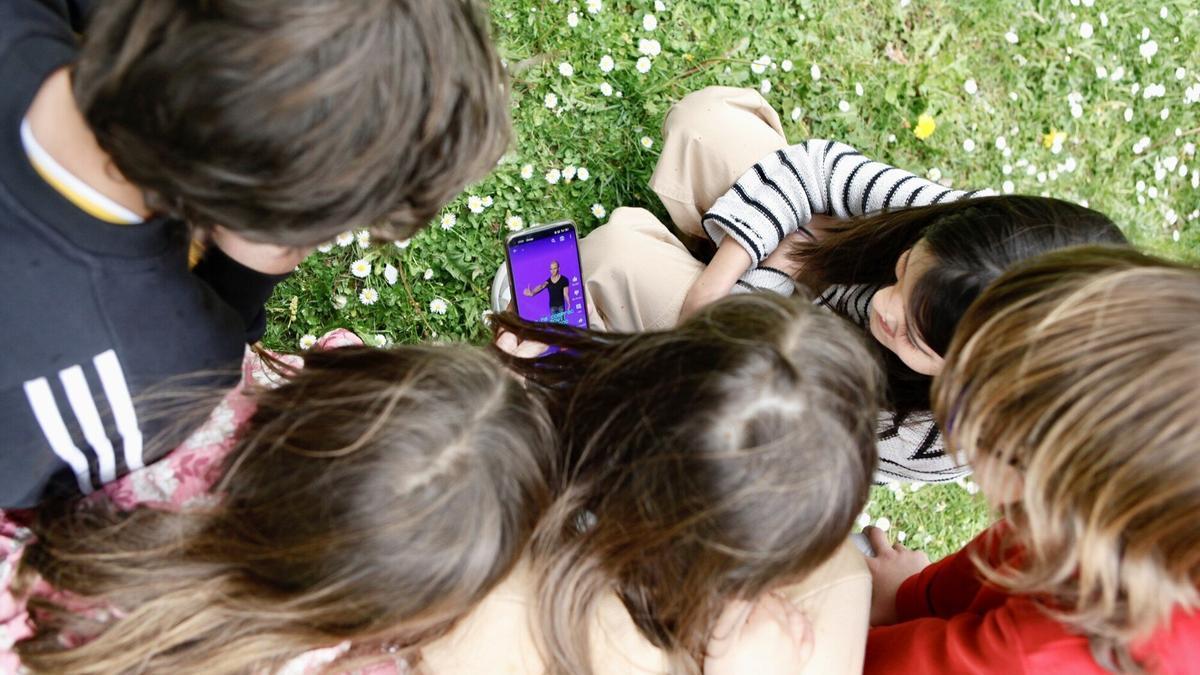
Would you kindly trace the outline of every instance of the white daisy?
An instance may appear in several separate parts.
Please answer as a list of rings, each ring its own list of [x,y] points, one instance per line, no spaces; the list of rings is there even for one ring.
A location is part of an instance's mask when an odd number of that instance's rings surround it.
[[[1019,37],[1016,32],[1010,30],[1004,36],[1007,42],[1011,44],[1017,44],[1019,41]]]
[[[549,109],[555,109],[558,105],[558,98],[555,93],[551,92],[546,94],[544,98],[544,106]]]
[[[875,527],[885,532],[889,530],[891,526],[890,520],[886,517],[880,517],[874,523]]]
[[[768,79],[763,79],[760,85],[760,89],[761,93],[765,95],[771,92],[772,86],[772,82]]]
[[[636,68],[639,73],[647,73],[651,69],[652,65],[651,60],[647,57],[643,56],[638,59],[636,63]]]
[[[656,17],[652,14],[647,14],[643,17],[642,24],[643,29],[648,32],[653,31],[657,28],[658,24]]]
[[[394,242],[394,244],[397,248],[402,250],[408,248],[411,243],[411,239],[408,238]]]
[[[530,164],[526,164],[521,167],[520,172],[520,177],[525,180],[529,180],[533,175],[534,171],[534,167]]]
[[[365,278],[370,275],[372,268],[371,264],[366,259],[358,259],[351,264],[350,269],[353,275],[358,278]]]
[[[1108,75],[1108,71],[1106,67],[1102,65],[1098,65],[1096,68],[1096,75],[1097,79],[1107,79]]]
[[[553,185],[558,183],[562,176],[561,172],[557,168],[553,168],[546,172],[545,177],[546,182]]]
[[[642,147],[646,149],[651,149],[653,146],[653,140],[647,136],[641,137],[639,142]]]
[[[434,271],[430,268],[427,268],[423,274],[423,278],[427,281],[432,279],[434,275]]]
[[[850,105],[846,100],[841,100],[838,104],[839,110],[844,113],[850,111]]]
[[[1087,39],[1091,38],[1093,34],[1093,25],[1087,22],[1082,22],[1079,28],[1079,33],[1082,38]]]
[[[995,141],[995,147],[1000,150],[1004,150],[1007,146],[1007,142],[1005,136],[998,136]]]
[[[791,121],[795,121],[799,120],[802,115],[802,110],[798,107],[794,107],[790,114]]]
[[[771,63],[771,57],[764,55],[753,61],[751,65],[751,69],[752,73],[760,75],[766,72],[767,68]]]
[[[864,94],[864,89],[861,83],[856,83],[855,88],[855,92],[857,96],[862,97]]]
[[[563,62],[559,64],[558,69],[559,73],[564,77],[569,77],[573,76],[574,72],[573,66],[568,62]]]
[[[435,298],[429,302],[430,311],[436,314],[442,315],[446,314],[448,307],[447,302],[441,298]]]
[[[386,337],[379,334],[373,335],[373,341],[376,347],[384,347],[388,345],[388,341]]]
[[[515,215],[511,215],[506,218],[505,223],[506,227],[511,231],[518,231],[523,229],[524,225],[522,217]]]
[[[794,66],[793,61],[786,59],[781,62],[780,67],[784,72],[789,72],[793,70]]]
[[[599,87],[601,92],[603,96],[608,97],[612,96],[613,92],[612,86],[607,82],[602,82]]]
[[[351,245],[354,241],[354,232],[348,231],[337,235],[335,241],[338,246],[343,248]]]
[[[590,174],[589,170],[585,167],[580,167],[577,171],[576,178],[581,181],[586,181],[590,178]]]
[[[963,141],[963,147],[964,151],[970,153],[974,151],[976,147],[975,140],[968,138]]]
[[[347,298],[342,295],[337,295],[332,298],[332,303],[335,309],[340,310],[346,306],[347,302]]]
[[[1149,40],[1139,45],[1139,52],[1143,58],[1149,61],[1157,54],[1159,48],[1155,40]]]
[[[359,298],[362,304],[370,306],[378,302],[379,296],[376,290],[372,288],[365,288],[359,293]]]
[[[594,203],[591,208],[591,212],[593,216],[599,219],[605,217],[606,213],[605,207],[599,203]]]
[[[661,45],[658,40],[641,38],[638,42],[638,49],[639,53],[652,57],[658,56],[661,52]]]
[[[444,230],[450,230],[456,225],[457,219],[456,215],[452,213],[445,213],[440,220],[440,227]]]
[[[494,203],[494,198],[490,195],[485,195],[482,200],[483,206],[486,208],[490,208]]]
[[[665,3],[661,0],[655,0],[654,5],[656,11],[661,13],[666,11],[666,7]]]
[[[856,519],[856,523],[858,524],[860,528],[864,528],[871,524],[871,516],[864,512],[859,515]]]
[[[392,264],[386,264],[384,270],[383,275],[386,281],[390,285],[394,285],[398,279],[398,270]]]
[[[360,230],[355,236],[358,247],[364,249],[370,247],[370,233],[366,230]]]
[[[317,250],[322,253],[327,253],[331,251],[333,247],[333,242],[327,242],[322,244],[317,247]]]
[[[467,204],[468,210],[475,214],[479,214],[483,212],[485,208],[481,197],[473,195],[468,197]]]
[[[964,83],[964,89],[968,94],[973,96],[977,93],[978,89],[977,82],[973,79],[967,79]]]
[[[603,6],[601,0],[586,0],[586,7],[588,12],[592,14],[598,13],[602,10]]]
[[[813,64],[810,69],[811,78],[815,81],[819,81],[821,78],[821,70],[818,64]]]
[[[578,26],[579,22],[579,15],[573,11],[567,14],[567,23],[569,27],[573,28]]]
[[[299,345],[300,349],[304,350],[308,350],[316,343],[317,339],[315,335],[307,334],[301,337],[299,341]]]
[[[611,55],[607,55],[602,56],[599,62],[599,68],[604,73],[609,73],[614,69],[616,65],[614,60]]]

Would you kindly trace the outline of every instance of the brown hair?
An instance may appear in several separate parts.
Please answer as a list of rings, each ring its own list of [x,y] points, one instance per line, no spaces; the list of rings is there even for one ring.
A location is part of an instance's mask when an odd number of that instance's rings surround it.
[[[1003,276],[968,310],[935,385],[934,409],[950,448],[967,453],[985,490],[1005,467],[1016,467],[1024,479],[1019,501],[1003,509],[1013,523],[1007,543],[1024,551],[1018,567],[976,561],[988,578],[1010,591],[1044,597],[1046,612],[1091,639],[1093,655],[1101,665],[1115,671],[1137,671],[1130,648],[1165,623],[1175,607],[1200,607],[1200,524],[1195,517],[1200,510],[1200,387],[1200,270],[1117,247],[1082,247],[1042,256]]]
[[[711,305],[673,330],[635,335],[598,334],[552,326],[533,327],[502,317],[501,324],[521,336],[561,345],[567,350],[517,366],[552,399],[563,442],[565,472],[555,486],[558,497],[535,537],[535,563],[542,576],[538,630],[551,673],[590,674],[589,625],[598,601],[615,590],[643,635],[666,653],[674,673],[698,673],[716,616],[729,599],[754,598],[773,587],[796,581],[821,564],[843,543],[866,500],[876,459],[875,424],[881,373],[859,334],[848,324],[804,299],[757,294],[733,296]]]
[[[1119,228],[1103,213],[1066,201],[1036,196],[1002,195],[880,212],[853,219],[816,242],[796,242],[789,255],[801,265],[798,280],[820,294],[832,285],[865,285],[879,287],[896,283],[895,268],[901,254],[922,240],[936,263],[915,283],[907,312],[910,329],[938,354],[944,356],[961,317],[986,286],[1016,263],[1049,251],[1084,244],[1119,244],[1127,242]],[[888,380],[888,406],[900,424],[908,414],[929,410],[931,377],[913,372],[899,357],[876,343],[882,354]],[[833,309],[846,316],[850,308],[834,304]]]
[[[375,226],[381,236],[404,238],[420,228],[467,183],[489,172],[507,145],[509,135],[506,82],[483,16],[473,0],[242,0],[108,0],[100,4],[88,28],[73,76],[75,98],[99,144],[126,178],[144,190],[151,208],[203,227],[222,225],[258,240],[310,246],[352,227]]]
[[[22,567],[23,578],[36,571],[54,587],[116,612],[120,618],[98,624],[54,600],[31,602],[37,635],[17,645],[23,664],[34,671],[62,673],[185,672],[261,672],[275,669],[305,651],[349,641],[368,647],[390,642],[419,659],[419,646],[445,631],[500,582],[523,553],[538,517],[551,498],[547,481],[554,460],[554,435],[544,409],[502,365],[473,348],[429,346],[384,350],[349,348],[307,354],[305,367],[278,389],[260,393],[253,417],[223,466],[213,507],[176,513],[145,507],[122,513],[109,508],[71,508],[57,515],[42,514]],[[90,640],[71,649],[63,641],[79,636]]]

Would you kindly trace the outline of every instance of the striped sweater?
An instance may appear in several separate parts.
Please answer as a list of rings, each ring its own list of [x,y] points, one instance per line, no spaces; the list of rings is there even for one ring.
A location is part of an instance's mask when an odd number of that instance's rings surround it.
[[[799,231],[812,238],[808,225],[815,213],[844,219],[889,209],[929,205],[994,193],[983,190],[967,191],[951,189],[898,168],[867,158],[846,143],[815,139],[774,152],[746,171],[703,217],[702,225],[707,235],[718,245],[730,235],[751,255],[752,268],[739,280],[735,291],[767,290],[789,296],[795,289],[787,274],[762,264],[787,236]],[[882,415],[879,426],[879,462],[877,481],[905,481],[940,482],[953,480],[970,472],[963,462],[944,453],[941,437],[930,415],[911,416],[903,425],[895,425],[890,414]],[[870,303],[877,286],[834,286],[817,300],[867,329]]]

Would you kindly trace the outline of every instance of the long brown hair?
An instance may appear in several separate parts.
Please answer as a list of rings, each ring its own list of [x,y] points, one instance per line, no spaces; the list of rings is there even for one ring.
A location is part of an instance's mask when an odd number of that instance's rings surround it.
[[[1008,590],[1046,599],[1045,611],[1090,639],[1097,662],[1113,671],[1136,671],[1151,664],[1136,664],[1131,655],[1136,642],[1165,625],[1174,608],[1200,608],[1200,453],[1200,269],[1143,255],[1126,247],[1084,247],[1045,255],[1001,277],[967,312],[935,385],[934,409],[951,449],[967,453],[985,490],[1012,466],[1022,475],[1021,498],[1003,510],[1013,523],[1008,541],[1024,552],[1016,567],[976,561],[988,578]]]
[[[895,266],[902,253],[922,241],[935,262],[914,285],[907,312],[910,329],[938,354],[944,356],[961,317],[984,288],[1014,264],[1042,253],[1076,245],[1127,243],[1119,228],[1105,214],[1070,202],[1045,197],[1006,195],[962,200],[949,203],[885,211],[853,219],[816,242],[797,242],[789,255],[801,265],[798,280],[819,294],[833,285],[864,285],[878,288],[896,283]],[[888,408],[895,413],[898,424],[910,413],[929,410],[931,377],[913,372],[895,354],[875,343],[883,357],[888,380]],[[834,303],[831,308],[844,315],[850,314],[850,307]]]
[[[489,592],[519,559],[550,496],[548,481],[554,458],[554,434],[544,409],[496,360],[470,347],[430,347],[384,350],[349,348],[307,354],[306,366],[281,387],[258,394],[257,409],[223,466],[213,507],[175,513],[141,506],[127,513],[108,508],[68,508],[56,514],[43,513],[34,529],[37,539],[27,550],[21,575],[39,574],[54,587],[120,617],[100,623],[53,600],[31,602],[37,635],[17,645],[24,665],[36,672],[77,673],[171,672],[223,673],[272,671],[307,650],[350,641],[367,648],[388,643],[419,658],[419,646],[445,631]]]
[[[473,0],[107,0],[98,4],[72,75],[75,98],[98,142],[124,177],[144,190],[149,207],[201,227],[220,224],[254,239],[311,246],[353,227],[375,226],[381,236],[405,238],[424,225],[469,182],[488,173],[509,143],[507,80],[489,36],[485,15]]]
[[[535,327],[501,318],[502,325],[522,336],[561,345],[565,351],[516,366],[550,398],[562,438],[565,470],[556,485],[557,499],[535,536],[535,563],[541,574],[538,629],[550,672],[582,675],[592,672],[589,624],[597,602],[615,590],[645,638],[665,652],[675,673],[698,673],[714,621],[728,599],[756,597],[773,586],[796,581],[825,561],[844,540],[867,498],[876,459],[874,429],[881,375],[861,336],[844,321],[802,299],[750,293],[712,304],[674,330],[633,335],[590,333],[562,327]]]

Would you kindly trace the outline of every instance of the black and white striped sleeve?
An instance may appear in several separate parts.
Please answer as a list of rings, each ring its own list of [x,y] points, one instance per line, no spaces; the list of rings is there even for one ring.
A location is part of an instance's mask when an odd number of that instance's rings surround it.
[[[719,245],[726,235],[734,237],[749,253],[756,267],[792,232],[812,233],[807,229],[814,214],[822,214],[844,219],[892,208],[929,205],[992,192],[952,189],[867,157],[846,143],[816,139],[773,152],[745,172],[728,192],[718,199],[702,219],[702,225],[709,238]]]

